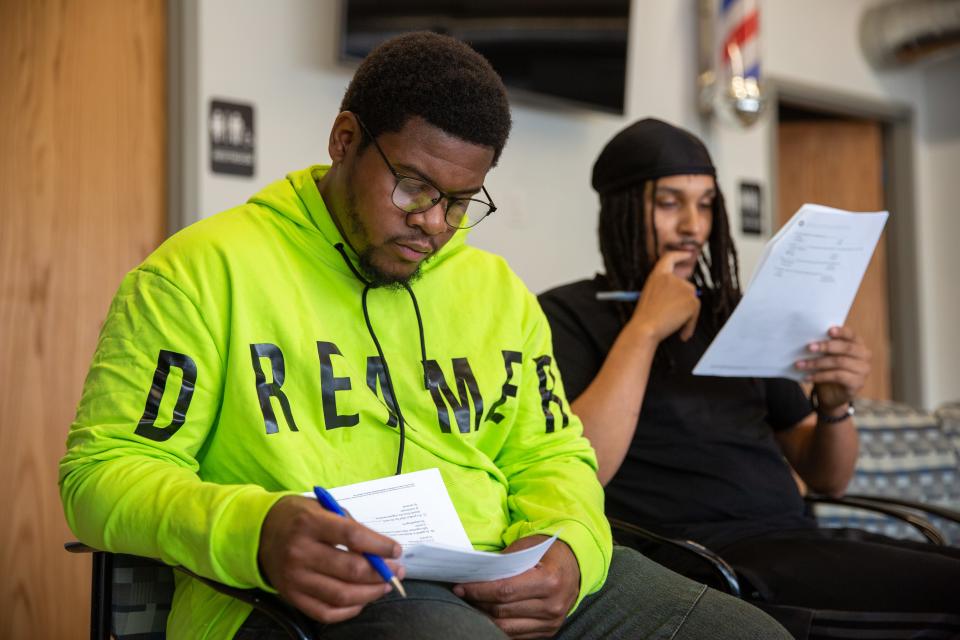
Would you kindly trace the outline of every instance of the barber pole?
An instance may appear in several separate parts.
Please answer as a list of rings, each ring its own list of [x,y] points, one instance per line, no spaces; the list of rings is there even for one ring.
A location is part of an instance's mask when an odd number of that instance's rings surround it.
[[[701,108],[705,113],[716,112],[726,120],[742,126],[748,126],[759,119],[765,103],[760,82],[761,74],[760,28],[759,0],[700,0],[701,58]]]
[[[757,0],[721,0],[720,17],[721,32],[719,57],[724,70],[725,79],[740,78],[745,82],[750,81],[755,85],[759,83],[760,75],[759,30],[759,9]]]

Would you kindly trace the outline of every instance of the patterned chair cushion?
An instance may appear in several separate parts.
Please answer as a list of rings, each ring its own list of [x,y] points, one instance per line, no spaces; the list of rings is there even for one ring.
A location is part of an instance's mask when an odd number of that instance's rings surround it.
[[[957,402],[945,403],[936,411],[936,415],[946,436],[951,440],[960,457],[960,401]]]
[[[112,603],[111,626],[113,634],[118,640],[162,640],[165,636],[165,628],[173,597],[174,584],[173,569],[150,559],[116,553],[113,558],[112,585]]]
[[[939,414],[921,411],[902,404],[864,400],[857,402],[856,422],[860,438],[860,450],[854,476],[847,489],[847,493],[896,497],[956,508],[960,507],[960,470],[958,452],[960,444],[960,404],[955,407],[957,420],[955,433],[949,435],[941,423]],[[896,519],[856,509],[822,505],[817,507],[817,514],[822,526],[855,527],[895,537],[922,539],[912,527]],[[931,521],[943,532],[951,544],[960,544],[960,525],[930,516]]]

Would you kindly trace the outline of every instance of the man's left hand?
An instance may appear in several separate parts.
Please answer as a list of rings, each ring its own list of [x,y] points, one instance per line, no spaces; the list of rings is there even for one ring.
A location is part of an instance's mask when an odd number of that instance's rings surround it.
[[[870,371],[870,351],[859,337],[848,327],[831,327],[826,340],[814,342],[808,345],[808,351],[813,355],[809,359],[798,361],[797,367],[806,374],[805,379],[815,384],[821,412],[830,412],[852,401],[863,386]]]
[[[520,639],[551,637],[560,629],[579,592],[580,572],[577,560],[570,548],[558,538],[537,565],[524,573],[506,579],[457,585],[453,589],[454,593],[491,616],[495,624],[511,638]],[[519,539],[502,551],[507,553],[531,547],[546,540],[548,536],[537,535]]]

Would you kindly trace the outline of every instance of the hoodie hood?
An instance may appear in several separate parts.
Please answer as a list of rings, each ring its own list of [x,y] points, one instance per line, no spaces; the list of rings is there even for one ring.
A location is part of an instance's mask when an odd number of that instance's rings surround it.
[[[316,185],[331,167],[327,165],[314,165],[305,169],[289,173],[286,178],[270,184],[251,198],[248,202],[266,207],[283,217],[310,234],[317,234],[323,256],[330,256],[331,266],[340,271],[351,271],[335,247],[341,243],[346,254],[355,266],[360,258],[338,228]],[[420,272],[425,275],[438,264],[465,248],[468,229],[456,232],[442,248],[422,263]]]

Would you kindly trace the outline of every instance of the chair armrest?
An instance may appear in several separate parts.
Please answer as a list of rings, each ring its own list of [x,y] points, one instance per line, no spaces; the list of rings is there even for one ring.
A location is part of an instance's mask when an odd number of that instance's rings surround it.
[[[848,494],[844,497],[851,498],[863,501],[874,502],[882,504],[890,504],[905,507],[912,510],[924,512],[952,522],[960,524],[960,511],[941,506],[895,497],[854,494]]]
[[[691,540],[676,539],[663,536],[628,522],[613,518],[608,518],[612,529],[626,532],[654,542],[682,550],[699,558],[710,566],[721,579],[727,593],[737,597],[741,597],[741,590],[735,570],[720,556],[702,545]]]
[[[301,614],[288,605],[275,595],[256,589],[243,589],[229,586],[214,580],[203,577],[182,566],[174,566],[175,570],[200,581],[216,591],[242,601],[265,614],[269,617],[291,637],[297,640],[310,640],[310,636],[306,633],[296,620]]]
[[[170,566],[173,570],[178,571],[202,582],[214,590],[244,602],[268,616],[289,636],[295,640],[310,640],[311,636],[306,633],[298,621],[301,614],[276,596],[257,589],[244,589],[232,587],[211,579],[198,575],[182,566]],[[108,561],[99,570],[99,581],[105,585],[95,585],[94,589],[104,589],[109,595],[110,579],[110,563],[111,553],[101,551],[78,541],[64,543],[64,548],[70,553],[93,553],[95,558],[94,581],[98,581],[98,558]],[[105,612],[103,621],[109,629],[109,612]],[[158,559],[148,558],[159,564],[166,564]]]
[[[941,532],[926,519],[898,506],[882,503],[878,500],[849,496],[845,496],[837,498],[817,495],[807,495],[804,500],[810,504],[830,504],[862,509],[879,513],[901,520],[917,529],[930,543],[940,546],[945,545],[945,539]]]

